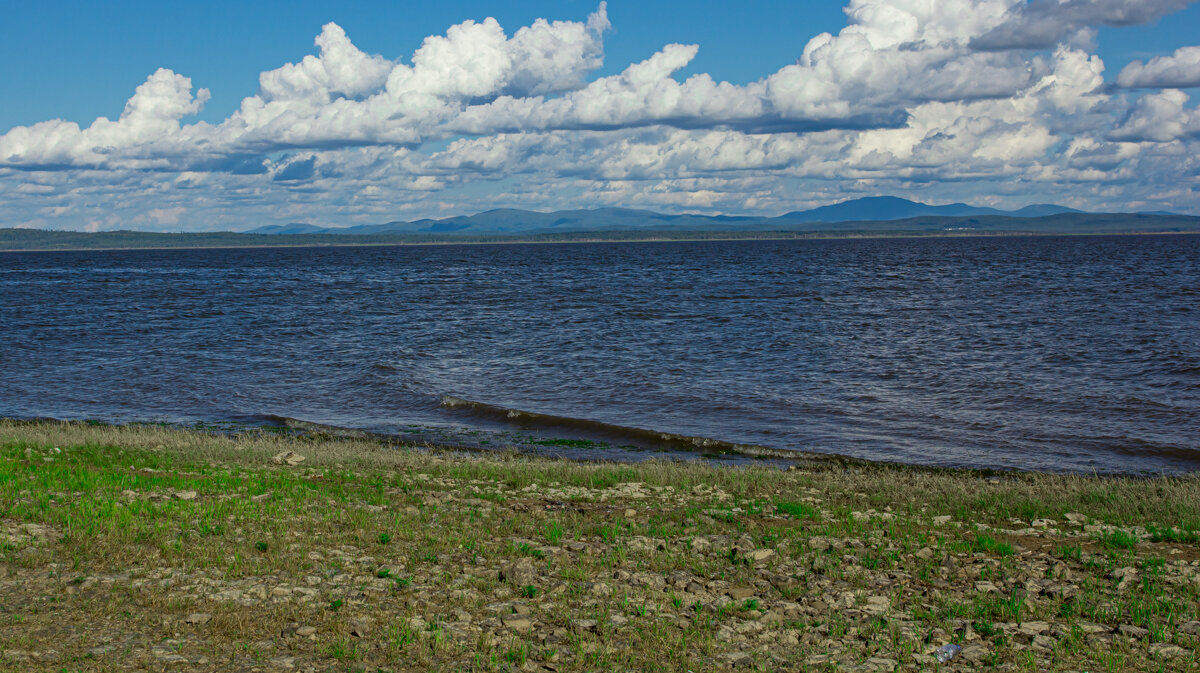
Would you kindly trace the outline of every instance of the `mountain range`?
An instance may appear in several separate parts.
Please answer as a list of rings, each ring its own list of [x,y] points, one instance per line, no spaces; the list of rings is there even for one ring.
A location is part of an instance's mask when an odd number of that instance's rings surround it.
[[[606,208],[544,212],[513,209],[495,209],[472,215],[339,227],[323,227],[306,223],[264,226],[243,233],[275,235],[304,234],[376,235],[389,234],[536,234],[571,231],[664,230],[723,231],[776,229],[797,230],[829,230],[831,224],[898,221],[921,217],[971,217],[994,216],[1017,218],[1031,218],[1082,212],[1077,210],[1050,204],[1032,205],[1013,211],[971,206],[966,204],[930,205],[897,197],[881,196],[861,198],[803,211],[790,212],[778,217],[675,215],[625,208]]]

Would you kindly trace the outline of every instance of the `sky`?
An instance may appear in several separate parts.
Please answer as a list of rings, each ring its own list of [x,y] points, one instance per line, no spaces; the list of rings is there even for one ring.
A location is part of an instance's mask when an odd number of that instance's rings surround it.
[[[1200,215],[1200,3],[1184,0],[852,0],[848,2],[580,1],[415,3],[215,2],[29,3],[0,0],[0,226],[79,230],[234,231],[291,222],[336,226],[469,214],[499,207],[550,210],[617,206],[677,213],[776,215],[864,196],[893,195],[920,201],[1014,208],[1041,202],[1107,212],[1166,210]]]

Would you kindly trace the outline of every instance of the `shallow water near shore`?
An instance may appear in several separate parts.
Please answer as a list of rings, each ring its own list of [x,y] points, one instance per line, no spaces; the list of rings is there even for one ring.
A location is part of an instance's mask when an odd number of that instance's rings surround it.
[[[467,438],[484,448],[527,441],[563,455],[594,457],[605,451],[713,453],[746,445],[929,465],[1101,472],[1179,472],[1200,469],[1200,235],[970,238],[56,252],[0,253],[0,416],[277,424],[288,418],[392,434]]]

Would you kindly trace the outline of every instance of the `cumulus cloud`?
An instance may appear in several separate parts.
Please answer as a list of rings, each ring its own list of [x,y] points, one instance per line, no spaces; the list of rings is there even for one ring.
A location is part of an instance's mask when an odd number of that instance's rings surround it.
[[[1113,139],[1140,142],[1151,142],[1164,143],[1173,141],[1183,137],[1200,133],[1200,116],[1195,111],[1184,108],[1190,97],[1176,89],[1168,89],[1163,91],[1146,95],[1140,98],[1127,117],[1110,135]]]
[[[848,0],[845,28],[808,38],[796,59],[746,84],[731,84],[702,73],[679,77],[704,45],[670,44],[613,74],[597,78],[610,25],[604,4],[583,21],[536,21],[509,34],[496,20],[466,21],[425,39],[406,59],[364,53],[336,23],[322,26],[314,53],[259,75],[259,88],[221,123],[182,123],[210,98],[183,75],[160,69],[136,89],[118,120],[98,119],[86,128],[60,119],[12,129],[0,137],[0,213],[7,222],[44,223],[57,219],[95,227],[211,224],[302,219],[344,224],[459,213],[502,205],[550,208],[601,204],[746,212],[781,212],[861,193],[898,193],[930,199],[944,183],[948,199],[1059,201],[1073,193],[1076,207],[1173,197],[1200,208],[1195,192],[1162,189],[1175,175],[1196,172],[1197,116],[1178,87],[1197,83],[1199,46],[1129,65],[1116,78],[1116,87],[1167,89],[1142,96],[1120,93],[1105,84],[1105,64],[1077,34],[1100,25],[1125,25],[1153,20],[1183,6],[1182,1],[1048,0]]]
[[[173,146],[180,147],[184,145],[175,137],[181,130],[179,119],[197,113],[210,96],[208,89],[201,89],[193,96],[191,79],[160,68],[135,90],[117,121],[101,117],[85,130],[74,123],[57,120],[42,122],[31,127],[16,127],[0,138],[0,164],[21,167],[68,166],[91,166],[106,163],[107,155],[118,152],[127,155],[151,156],[171,153]]]
[[[1020,49],[1041,49],[1050,47],[1074,33],[1100,26],[1128,26],[1147,23],[1184,8],[1195,0],[1032,0],[1014,4],[1002,22],[971,41],[971,47],[987,50]]]
[[[1183,88],[1200,86],[1200,46],[1187,46],[1176,50],[1172,55],[1155,57],[1148,62],[1134,61],[1121,70],[1116,81],[1117,86],[1130,89],[1137,88]]]

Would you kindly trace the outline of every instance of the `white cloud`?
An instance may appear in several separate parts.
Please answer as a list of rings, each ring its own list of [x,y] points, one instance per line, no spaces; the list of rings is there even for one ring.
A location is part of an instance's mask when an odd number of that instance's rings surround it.
[[[1118,75],[1116,83],[1121,88],[1183,88],[1200,86],[1200,46],[1187,46],[1176,50],[1172,55],[1155,57],[1148,62],[1134,61],[1127,65]]]
[[[1168,89],[1160,92],[1145,95],[1139,99],[1127,118],[1110,135],[1113,139],[1137,142],[1149,142],[1164,143],[1174,141],[1184,137],[1200,134],[1200,114],[1184,108],[1189,98],[1185,93],[1176,89]]]
[[[809,38],[797,60],[744,85],[721,82],[704,73],[678,78],[703,45],[670,44],[614,75],[593,77],[603,61],[603,36],[610,27],[604,4],[585,21],[537,21],[508,35],[496,20],[466,21],[427,39],[405,60],[364,53],[337,24],[326,24],[315,40],[316,53],[261,74],[259,88],[224,122],[183,124],[210,96],[187,78],[164,68],[136,89],[118,120],[98,119],[86,128],[56,119],[0,135],[0,216],[7,222],[74,222],[76,226],[205,226],[218,229],[300,219],[329,224],[350,224],[481,210],[501,205],[546,208],[609,204],[688,210],[776,213],[860,194],[887,193],[1012,205],[1072,198],[1083,207],[1171,199],[1157,207],[1200,210],[1195,184],[1198,116],[1176,87],[1195,81],[1199,46],[1131,65],[1117,75],[1117,87],[1168,89],[1143,96],[1115,93],[1104,82],[1104,64],[1078,32],[1151,20],[1181,7],[1180,2],[1119,3],[1106,0],[850,0],[844,29]]]
[[[177,150],[186,152],[190,149],[184,139],[180,138],[180,118],[198,113],[210,96],[208,89],[200,89],[193,97],[191,80],[161,67],[136,89],[118,120],[114,121],[101,117],[85,130],[74,123],[57,120],[42,122],[31,127],[16,127],[0,138],[0,165],[23,166],[53,165],[94,166],[108,163],[108,156],[113,153],[132,158],[167,157]]]
[[[979,49],[997,50],[1004,49],[1038,49],[1051,47],[1073,34],[1100,26],[1128,26],[1146,23],[1183,9],[1194,0],[1030,0],[1013,3],[1004,21],[972,40],[972,46]]]

